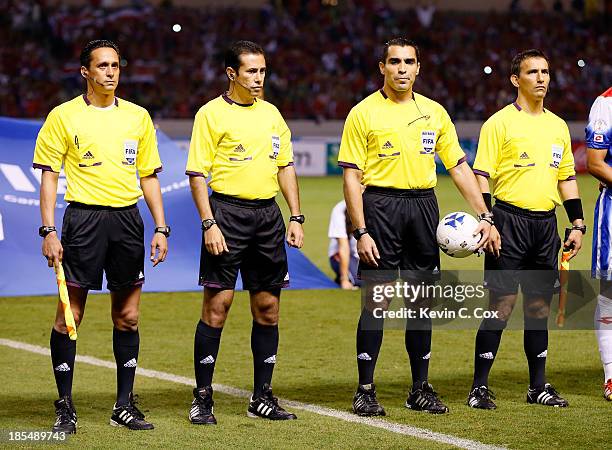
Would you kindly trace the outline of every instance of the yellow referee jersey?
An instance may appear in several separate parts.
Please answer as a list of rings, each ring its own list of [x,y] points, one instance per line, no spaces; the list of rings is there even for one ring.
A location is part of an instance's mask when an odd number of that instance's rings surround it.
[[[558,191],[558,181],[575,178],[574,160],[571,147],[571,140],[567,124],[560,118],[548,110],[539,115],[535,116],[523,112],[518,104],[513,103],[494,114],[482,125],[474,167],[474,173],[493,178],[495,182],[493,197],[518,207],[535,211],[549,211],[561,203]]]
[[[434,154],[438,154],[445,167],[449,170],[465,160],[465,155],[459,144],[455,128],[446,111],[440,104],[417,93],[413,93],[413,101],[405,104],[398,104],[389,99],[382,89],[367,97],[353,108],[346,119],[338,157],[338,165],[342,167],[355,168],[363,171],[362,185],[403,189],[423,189],[435,187],[437,181]]]
[[[268,199],[274,197],[279,189],[277,177],[278,167],[293,165],[293,157],[290,131],[280,113],[274,105],[263,100],[257,100],[249,105],[238,104],[224,94],[203,105],[195,116],[186,171],[186,175],[207,177],[211,175],[209,186],[215,192],[244,199]]]
[[[115,103],[107,108],[95,108],[83,94],[52,109],[38,135],[34,154],[33,167],[60,173],[63,164],[67,180],[67,191],[64,197],[66,201],[94,205],[117,207],[129,206],[135,203],[142,194],[136,175],[143,177],[162,170],[156,139],[155,130],[148,112],[143,108],[127,101],[115,98]]]

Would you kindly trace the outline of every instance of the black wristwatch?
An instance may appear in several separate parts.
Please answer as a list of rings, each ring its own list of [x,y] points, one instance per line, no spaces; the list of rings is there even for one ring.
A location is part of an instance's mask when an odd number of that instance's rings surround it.
[[[303,215],[296,215],[294,216],[290,216],[289,220],[290,222],[293,221],[302,224],[305,222],[305,216]]]
[[[487,221],[490,225],[494,225],[494,214],[491,212],[485,212],[478,215],[478,220],[481,221]]]
[[[211,227],[217,223],[214,219],[204,219],[203,221],[202,219],[201,226],[202,230],[206,231],[210,229]]]
[[[57,231],[55,226],[41,226],[39,229],[39,236],[44,238],[49,234]]]
[[[170,235],[171,229],[168,225],[161,227],[156,227],[154,230],[155,233],[160,233],[166,236],[167,239]]]
[[[580,226],[576,225],[573,225],[571,229],[581,231],[583,235],[585,235],[587,231],[587,226],[585,225]]]
[[[357,240],[359,240],[363,235],[368,234],[369,234],[368,230],[365,228],[356,228],[352,233],[353,237]]]

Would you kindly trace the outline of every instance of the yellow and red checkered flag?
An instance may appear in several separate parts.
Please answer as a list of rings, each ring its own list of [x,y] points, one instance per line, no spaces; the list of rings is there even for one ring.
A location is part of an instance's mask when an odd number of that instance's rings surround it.
[[[77,333],[76,326],[70,304],[68,292],[64,273],[62,265],[59,262],[54,264],[54,268],[56,275],[56,279],[58,287],[60,301],[63,309],[64,318],[70,339],[75,341],[77,338]]]
[[[559,307],[556,319],[556,323],[558,327],[564,327],[565,319],[565,311],[567,300],[567,286],[569,278],[570,260],[572,247],[566,247],[564,244],[561,258],[559,278],[560,285],[559,300]],[[568,240],[571,229],[566,229],[564,243]]]

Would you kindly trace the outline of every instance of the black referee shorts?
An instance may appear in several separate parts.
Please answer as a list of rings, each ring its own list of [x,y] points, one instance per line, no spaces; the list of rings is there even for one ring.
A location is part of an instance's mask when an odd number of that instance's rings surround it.
[[[205,247],[204,232],[202,233],[199,284],[206,287],[220,289],[234,289],[239,269],[240,271],[244,288],[252,291],[271,290],[289,286],[288,267],[285,246],[285,225],[279,208],[274,198],[262,200],[245,200],[213,192],[210,198],[211,209],[218,226],[223,234],[229,251],[217,256],[210,255]]]
[[[436,230],[439,219],[439,211],[434,189],[408,190],[373,187],[368,186],[363,195],[363,207],[366,227],[375,242],[380,255],[377,269],[360,261],[359,272],[377,270],[404,270],[408,273],[417,272],[419,278],[425,277],[431,280],[439,279],[440,256],[436,238]]]
[[[561,241],[557,231],[557,222],[554,210],[541,212],[522,209],[497,199],[493,209],[495,225],[501,236],[501,249],[499,258],[489,254],[485,255],[485,283],[487,287],[501,295],[507,295],[516,294],[520,284],[523,294],[535,296],[549,296],[558,290],[559,285],[558,274],[558,256],[561,245]]]
[[[144,225],[136,204],[120,208],[80,204],[74,202],[69,204],[64,214],[61,237],[63,249],[63,264],[67,285],[101,291],[103,271],[106,273],[107,287],[110,291],[118,291],[144,283]]]

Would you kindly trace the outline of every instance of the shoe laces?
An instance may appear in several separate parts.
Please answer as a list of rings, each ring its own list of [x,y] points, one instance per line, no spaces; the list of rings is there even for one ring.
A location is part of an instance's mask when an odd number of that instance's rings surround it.
[[[214,403],[212,397],[212,395],[208,392],[210,391],[206,391],[206,395],[203,395],[198,392],[195,396],[195,400],[198,407],[205,409],[210,409],[213,407]]]
[[[63,402],[61,402],[59,407],[56,412],[60,417],[62,422],[67,421],[69,422],[74,420],[76,413],[72,401],[69,397],[65,397]]]
[[[442,406],[442,402],[438,399],[437,394],[434,390],[431,384],[424,382],[422,387],[421,390],[421,394],[428,402],[432,403],[437,406]]]
[[[496,398],[493,392],[486,386],[481,386],[476,388],[476,391],[481,398],[489,400],[495,400]]]
[[[608,379],[606,382],[605,384],[604,382],[604,387],[612,392],[612,378]]]
[[[273,396],[272,391],[271,389],[267,389],[263,391],[261,397],[260,395],[260,400],[265,404],[277,410],[284,411],[279,405],[278,402],[278,398]]]
[[[378,403],[375,390],[371,389],[372,390],[368,390],[362,389],[361,393],[364,403],[367,407],[371,407],[378,406]]]
[[[127,404],[125,408],[136,417],[143,420],[145,417],[144,413],[135,405],[138,403],[139,399],[138,395],[132,395],[134,394],[130,395],[128,406]]]
[[[559,393],[556,390],[552,385],[548,384],[547,384],[544,389],[546,392],[554,397],[560,397]]]

